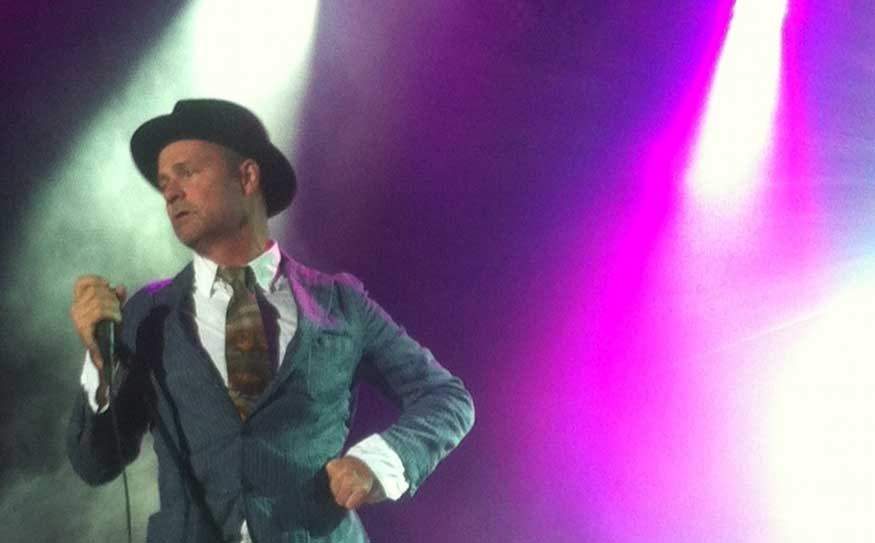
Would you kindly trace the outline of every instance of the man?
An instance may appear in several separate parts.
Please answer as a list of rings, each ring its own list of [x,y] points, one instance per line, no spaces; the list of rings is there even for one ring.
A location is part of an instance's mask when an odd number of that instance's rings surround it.
[[[139,171],[162,193],[174,232],[194,252],[193,261],[173,279],[149,285],[120,307],[126,292],[98,276],[84,276],[75,282],[72,321],[87,351],[82,377],[83,391],[69,423],[68,454],[75,471],[91,485],[113,480],[138,454],[143,433],[152,431],[159,472],[160,510],[149,518],[147,541],[359,542],[368,540],[354,510],[364,504],[413,494],[442,458],[457,445],[473,424],[473,403],[460,381],[451,375],[368,298],[360,283],[348,274],[328,275],[303,267],[281,252],[269,235],[267,220],[291,204],[297,183],[290,163],[273,144],[256,116],[239,105],[219,100],[182,100],[171,113],[146,122],[133,135],[130,148]],[[402,408],[395,424],[342,452],[351,418],[354,386],[361,377],[370,380]],[[122,362],[114,383],[107,383],[94,331],[97,323],[106,319],[121,323],[116,347]]]

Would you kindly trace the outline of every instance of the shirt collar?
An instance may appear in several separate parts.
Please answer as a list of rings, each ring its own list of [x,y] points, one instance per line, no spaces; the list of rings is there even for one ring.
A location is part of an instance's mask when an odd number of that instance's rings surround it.
[[[256,282],[263,291],[270,292],[274,289],[274,284],[279,270],[282,257],[278,244],[274,240],[270,240],[267,249],[248,263],[247,265],[252,268]],[[218,269],[218,264],[194,252],[193,259],[193,264],[195,288],[198,294],[207,297],[213,293],[216,280],[216,273]]]

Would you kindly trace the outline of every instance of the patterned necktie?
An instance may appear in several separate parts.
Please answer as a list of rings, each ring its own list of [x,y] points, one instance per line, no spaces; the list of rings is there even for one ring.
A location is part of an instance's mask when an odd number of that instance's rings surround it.
[[[229,284],[234,290],[228,306],[226,318],[226,358],[229,393],[242,421],[247,419],[254,405],[273,377],[269,362],[270,356],[265,330],[254,289],[255,283],[253,271],[248,267],[220,267],[217,272],[217,276]]]

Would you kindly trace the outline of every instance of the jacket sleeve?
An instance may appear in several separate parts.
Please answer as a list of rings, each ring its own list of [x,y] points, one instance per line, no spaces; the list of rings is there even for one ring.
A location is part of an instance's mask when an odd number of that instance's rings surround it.
[[[101,413],[95,413],[90,406],[84,390],[80,387],[67,428],[66,443],[67,455],[75,472],[89,485],[98,485],[111,481],[121,473],[122,469],[138,456],[143,436],[148,426],[149,416],[142,398],[150,389],[148,374],[142,365],[132,362],[137,358],[133,348],[137,328],[148,308],[148,296],[141,292],[130,299],[122,311],[123,323],[117,339],[117,348],[122,361],[113,384],[108,409]]]
[[[472,398],[459,378],[455,377],[437,362],[430,351],[411,338],[378,304],[369,298],[358,280],[348,276],[353,292],[353,305],[357,310],[361,325],[362,341],[362,370],[365,378],[372,382],[402,410],[396,422],[379,434],[401,458],[405,471],[405,475],[410,485],[409,494],[413,494],[444,457],[457,446],[474,424],[474,408]]]

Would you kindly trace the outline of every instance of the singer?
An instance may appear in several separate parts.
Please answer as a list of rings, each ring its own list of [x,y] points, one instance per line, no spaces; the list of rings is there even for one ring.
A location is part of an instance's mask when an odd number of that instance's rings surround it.
[[[160,510],[149,518],[147,542],[364,542],[368,539],[355,510],[365,504],[410,496],[471,428],[474,420],[473,402],[460,380],[452,375],[369,298],[360,281],[348,274],[329,275],[303,266],[284,253],[270,235],[267,219],[289,207],[296,191],[296,177],[288,160],[270,141],[260,120],[244,107],[218,99],[179,100],[171,113],[146,121],[132,135],[131,148],[135,167],[163,195],[169,220],[178,239],[193,251],[192,261],[173,278],[150,284],[125,301],[125,289],[99,276],[80,276],[74,288],[71,318],[86,351],[81,391],[71,417],[67,437],[68,456],[75,470],[89,485],[110,482],[137,457],[145,431],[151,431],[158,463]],[[362,378],[374,383],[401,411],[393,424],[346,448],[357,383]],[[98,322],[115,321],[115,358],[121,361],[111,383],[94,333]],[[114,432],[120,434],[120,456]]]

